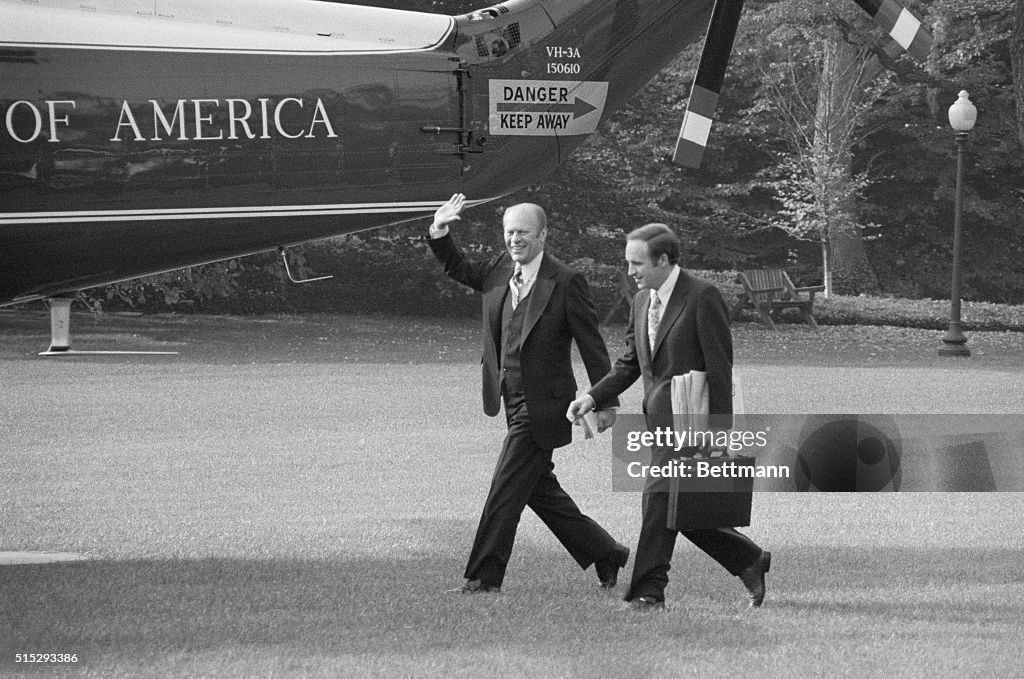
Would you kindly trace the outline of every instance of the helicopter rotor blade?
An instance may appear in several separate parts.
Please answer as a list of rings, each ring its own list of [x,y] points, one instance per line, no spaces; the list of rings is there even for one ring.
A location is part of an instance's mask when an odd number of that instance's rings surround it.
[[[673,164],[694,168],[699,167],[710,133],[718,100],[743,7],[743,0],[717,0],[715,4],[703,46],[699,64],[672,159]]]
[[[875,20],[896,42],[916,60],[923,63],[927,58],[932,45],[932,36],[922,28],[921,22],[902,6],[893,0],[854,0],[857,4]]]

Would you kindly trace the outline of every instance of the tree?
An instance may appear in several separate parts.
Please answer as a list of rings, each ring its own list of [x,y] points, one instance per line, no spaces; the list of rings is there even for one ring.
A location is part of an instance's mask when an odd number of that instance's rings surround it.
[[[889,121],[883,130],[869,138],[858,156],[874,159],[875,172],[885,180],[874,183],[867,191],[868,218],[883,225],[878,238],[867,246],[885,289],[896,294],[942,298],[949,295],[956,148],[946,114],[960,89],[967,89],[979,110],[978,124],[969,137],[966,152],[963,271],[965,298],[1020,302],[1024,297],[1024,248],[1024,156],[1017,133],[1009,49],[1013,38],[1014,0],[992,0],[983,4],[962,0],[934,0],[922,16],[935,37],[926,80],[899,79],[899,86],[889,90],[872,113],[872,121]]]
[[[771,65],[765,72],[764,83],[781,116],[782,129],[788,142],[788,153],[770,172],[777,177],[774,186],[781,204],[779,226],[796,237],[816,240],[820,244],[826,297],[838,288],[844,292],[877,292],[878,284],[864,251],[858,212],[858,200],[869,179],[866,172],[854,174],[852,167],[852,149],[863,138],[863,118],[878,92],[868,81],[873,77],[868,50],[852,43],[834,26],[820,27],[800,49],[789,53],[788,58]],[[783,33],[791,38],[791,31],[783,29]]]
[[[1019,142],[1024,148],[1024,0],[1016,0],[1014,10],[1014,27],[1010,42],[1016,109],[1017,131]]]

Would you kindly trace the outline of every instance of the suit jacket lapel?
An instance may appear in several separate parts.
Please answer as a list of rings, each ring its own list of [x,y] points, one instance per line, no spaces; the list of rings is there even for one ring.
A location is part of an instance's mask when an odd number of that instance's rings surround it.
[[[635,350],[637,351],[638,359],[641,364],[645,363],[650,364],[652,361],[651,348],[648,327],[648,315],[650,304],[650,294],[649,290],[645,289],[637,293],[637,308],[634,316],[635,320],[634,335],[636,339]]]
[[[502,312],[505,296],[509,290],[509,284],[513,271],[513,266],[510,260],[506,258],[494,269],[493,275],[495,283],[485,294],[485,302],[484,306],[487,316],[488,326],[491,330],[493,338],[496,344],[500,342],[501,330]]]
[[[689,291],[689,286],[684,272],[680,269],[680,273],[668,303],[662,314],[652,355],[652,360],[662,345],[670,328],[678,319],[684,309]]]
[[[541,262],[541,265],[536,278],[525,300],[527,304],[521,340],[522,346],[546,307],[554,290],[556,283],[554,279],[556,272],[549,255],[545,255]],[[511,278],[511,268],[509,275]]]

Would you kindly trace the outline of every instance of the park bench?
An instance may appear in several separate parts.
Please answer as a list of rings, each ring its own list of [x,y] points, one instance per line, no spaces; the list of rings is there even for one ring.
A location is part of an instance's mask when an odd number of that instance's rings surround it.
[[[730,313],[730,320],[735,320],[741,310],[748,309],[755,310],[763,322],[771,329],[775,329],[775,321],[781,311],[791,308],[797,309],[806,323],[817,331],[817,325],[813,313],[815,294],[824,290],[824,286],[795,287],[787,273],[781,269],[763,269],[738,272],[737,281],[743,285],[743,290]]]

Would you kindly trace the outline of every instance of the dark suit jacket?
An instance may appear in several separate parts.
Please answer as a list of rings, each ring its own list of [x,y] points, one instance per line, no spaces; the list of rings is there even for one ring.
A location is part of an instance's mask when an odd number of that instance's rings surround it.
[[[693,370],[706,371],[709,391],[709,410],[712,415],[720,414],[709,421],[712,427],[728,428],[731,424],[732,406],[732,342],[727,308],[718,289],[708,282],[694,277],[681,270],[678,280],[662,316],[653,353],[650,348],[647,325],[650,294],[648,290],[642,290],[633,297],[630,322],[626,334],[627,349],[610,373],[589,391],[598,408],[606,407],[608,403],[642,376],[644,381],[643,412],[647,415],[648,426],[672,426],[671,378]]]
[[[520,354],[524,394],[535,442],[543,448],[553,449],[571,442],[571,425],[565,416],[568,405],[575,397],[577,386],[572,367],[571,342],[575,340],[591,383],[595,383],[609,371],[610,362],[598,323],[586,278],[545,251],[536,280],[524,302],[527,306]],[[449,236],[427,241],[449,277],[482,293],[484,341],[482,363],[484,412],[491,417],[501,410],[501,374],[500,351],[502,310],[514,265],[507,253],[482,262],[469,261]]]

